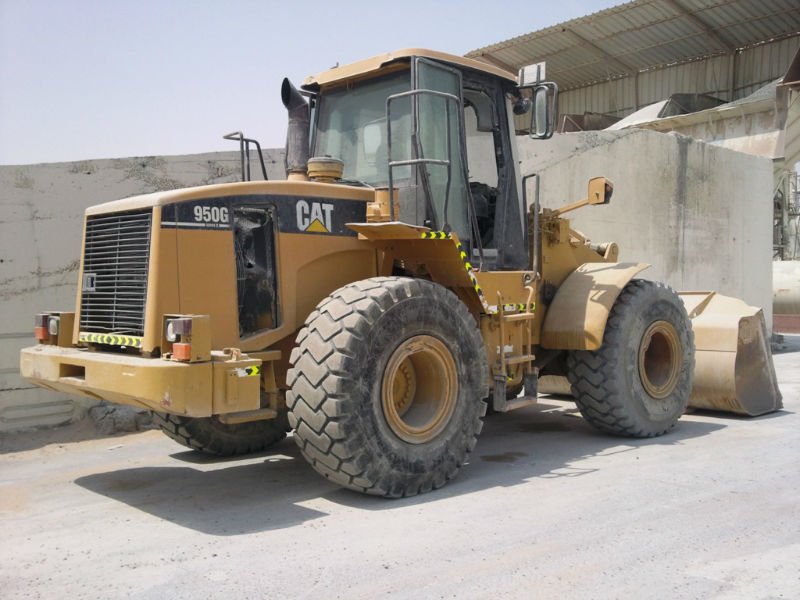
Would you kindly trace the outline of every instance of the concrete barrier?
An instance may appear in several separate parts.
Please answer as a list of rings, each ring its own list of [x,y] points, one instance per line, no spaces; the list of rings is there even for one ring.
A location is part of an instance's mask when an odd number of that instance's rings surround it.
[[[0,313],[0,432],[65,423],[83,416],[91,403],[34,387],[19,377],[19,349],[33,344],[33,317],[43,310],[70,309],[75,306],[76,283],[82,232],[83,212],[86,207],[108,201],[159,190],[240,180],[241,172],[238,151],[195,155],[92,160],[73,162],[0,167],[0,299],[2,306]],[[284,178],[283,150],[269,150],[264,153],[270,178]],[[260,179],[260,168],[254,160],[251,165],[253,176]]]
[[[595,242],[616,241],[620,247],[620,261],[646,261],[653,266],[641,274],[645,278],[663,281],[678,290],[715,290],[763,308],[769,325],[772,320],[772,165],[768,159],[715,146],[680,135],[633,129],[614,132],[583,132],[557,135],[547,141],[535,141],[520,137],[520,159],[523,173],[535,172],[541,174],[541,200],[544,207],[556,207],[585,197],[588,178],[605,175],[615,183],[611,205],[587,207],[569,214],[574,226]]]

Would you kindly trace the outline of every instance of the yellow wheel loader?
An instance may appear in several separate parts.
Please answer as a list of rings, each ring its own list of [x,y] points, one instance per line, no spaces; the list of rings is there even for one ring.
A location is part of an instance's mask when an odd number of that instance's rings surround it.
[[[289,114],[285,181],[250,181],[160,192],[95,206],[86,211],[76,310],[46,312],[35,317],[36,346],[21,351],[21,371],[29,380],[48,389],[147,408],[166,435],[191,448],[223,456],[260,450],[278,442],[290,428],[305,458],[325,477],[347,488],[388,497],[408,496],[438,488],[454,477],[476,443],[487,407],[499,413],[536,403],[539,377],[565,378],[586,421],[610,434],[638,437],[658,436],[672,429],[688,405],[757,415],[781,407],[761,311],[710,292],[679,295],[665,285],[637,278],[646,264],[619,262],[616,243],[593,245],[562,216],[569,211],[610,202],[613,184],[600,176],[589,180],[586,198],[558,209],[541,209],[536,178],[518,173],[513,115],[530,115],[530,137],[544,140],[553,134],[558,87],[543,80],[533,65],[515,74],[469,59],[415,48],[387,54],[310,76],[298,90],[286,79],[280,92]]]

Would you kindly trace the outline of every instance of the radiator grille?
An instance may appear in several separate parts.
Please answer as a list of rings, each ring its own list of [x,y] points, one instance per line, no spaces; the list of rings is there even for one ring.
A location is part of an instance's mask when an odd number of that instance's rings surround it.
[[[129,212],[87,217],[80,322],[80,331],[123,334],[138,336],[143,335],[152,210],[144,212]]]

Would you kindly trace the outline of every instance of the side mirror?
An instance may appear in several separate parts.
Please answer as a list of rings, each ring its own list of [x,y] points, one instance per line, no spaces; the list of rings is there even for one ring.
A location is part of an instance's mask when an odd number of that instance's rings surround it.
[[[529,136],[533,139],[549,139],[553,135],[557,118],[557,107],[558,87],[555,82],[545,81],[546,67],[544,61],[522,67],[519,71],[518,78],[518,91],[530,90],[531,99],[524,98],[521,93],[517,94],[518,99],[514,106],[514,113],[518,115],[525,114],[532,106],[529,130]]]
[[[609,203],[613,192],[613,183],[604,177],[596,177],[589,180],[588,189],[588,204],[592,205]]]
[[[554,134],[557,114],[557,101],[558,89],[556,84],[552,82],[543,82],[532,87],[532,103],[533,107],[529,129],[529,136],[533,139],[549,139]]]
[[[530,129],[531,137],[541,139],[548,136],[548,126],[550,121],[548,107],[548,92],[547,88],[541,87],[536,87],[533,93],[533,105],[534,109],[532,115]]]

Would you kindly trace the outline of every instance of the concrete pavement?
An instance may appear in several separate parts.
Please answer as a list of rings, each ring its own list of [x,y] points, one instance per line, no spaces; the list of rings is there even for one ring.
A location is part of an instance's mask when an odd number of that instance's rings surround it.
[[[800,336],[790,336],[787,351],[774,357],[786,409],[754,420],[707,413],[686,415],[672,434],[652,440],[628,440],[597,434],[568,402],[543,398],[538,406],[488,418],[475,452],[456,480],[437,492],[405,500],[377,499],[342,490],[322,479],[304,462],[291,439],[267,453],[242,459],[212,460],[183,449],[156,431],[111,438],[68,441],[86,436],[75,426],[48,434],[6,435],[0,441],[0,596],[4,598],[134,598],[403,598],[800,598],[800,415]]]

